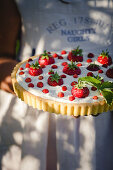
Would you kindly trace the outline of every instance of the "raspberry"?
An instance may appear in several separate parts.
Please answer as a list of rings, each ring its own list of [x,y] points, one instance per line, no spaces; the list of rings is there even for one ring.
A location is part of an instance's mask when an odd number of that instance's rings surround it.
[[[94,54],[93,53],[89,53],[87,57],[89,58],[93,58],[94,56]]]
[[[79,83],[75,82],[77,81],[73,81],[71,84],[71,86],[73,86]]]
[[[92,92],[93,91],[96,91],[97,89],[97,88],[93,86],[94,87],[91,87]]]
[[[25,67],[28,68],[30,67],[30,64],[28,63],[27,62]]]
[[[26,77],[25,82],[29,83],[27,82],[31,82],[31,78],[27,78]]]
[[[64,75],[59,76],[62,78],[66,78],[66,75],[62,74]]]
[[[41,80],[43,79],[43,76],[39,76],[38,79]]]
[[[68,63],[67,62],[63,62],[62,65],[63,66],[67,65]]]
[[[65,91],[67,90],[67,87],[66,86],[62,86],[62,90]]]
[[[88,76],[89,76],[93,77],[93,73],[92,72],[88,72],[87,75]]]
[[[37,85],[37,87],[42,88],[43,87],[43,83],[42,82],[38,82]]]
[[[28,87],[32,87],[33,89],[34,85],[33,83],[29,83],[28,86]]]
[[[58,59],[65,59],[61,56],[58,56]]]
[[[20,74],[18,75],[23,75],[25,73],[22,71],[18,73]]]
[[[73,75],[74,78],[78,78],[78,75],[76,74]]]
[[[63,92],[59,92],[58,95],[58,97],[61,97],[59,98],[64,97],[64,93]]]
[[[66,54],[67,53],[64,49],[63,51],[62,49],[61,54]]]
[[[96,100],[99,98],[97,96],[93,96],[93,99]]]
[[[28,62],[34,61],[30,58],[29,57]]]
[[[77,65],[78,67],[82,66],[82,63],[78,63]]]
[[[98,73],[103,73],[103,70],[99,69],[101,70],[98,70]]]
[[[91,63],[92,61],[92,59],[87,59],[87,63]]]
[[[43,89],[42,92],[46,94],[47,93],[49,93],[49,90],[47,89]]]
[[[51,68],[53,69],[57,69],[59,67],[56,65],[52,65]]]
[[[76,98],[72,95],[73,96],[69,96],[69,100],[72,101]]]
[[[57,52],[56,54],[55,52],[53,55],[54,58],[57,58],[58,56]]]
[[[21,68],[20,66],[20,70],[23,70],[22,66]]]

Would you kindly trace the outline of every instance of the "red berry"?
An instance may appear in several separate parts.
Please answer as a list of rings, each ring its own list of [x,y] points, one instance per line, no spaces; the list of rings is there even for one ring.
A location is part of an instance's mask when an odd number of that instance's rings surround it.
[[[79,83],[75,82],[77,81],[73,81],[71,84],[71,86],[73,86]]]
[[[38,82],[37,85],[37,87],[42,88],[43,87],[43,83],[42,82]]]
[[[61,56],[58,56],[58,59],[65,59]]]
[[[42,92],[46,94],[47,93],[49,93],[49,90],[47,89],[43,89]]]
[[[20,74],[18,75],[23,75],[25,73],[22,71],[18,73]]]
[[[62,74],[64,75],[59,76],[62,78],[66,78],[66,75]]]
[[[103,70],[99,69],[101,70],[98,70],[98,73],[103,73]]]
[[[38,79],[41,80],[43,79],[43,76],[39,76]]]
[[[43,70],[42,72],[42,68],[39,67],[38,69],[36,68],[30,67],[29,70],[29,74],[32,76],[37,76],[41,74],[42,74]]]
[[[93,58],[94,56],[94,54],[93,53],[89,53],[88,56],[88,58]]]
[[[69,100],[71,101],[75,100],[75,97],[72,95],[73,96],[69,96]]]
[[[41,65],[45,65],[43,66],[49,65],[55,63],[54,57],[50,55],[49,56],[46,52],[46,54],[40,56],[38,61],[41,67]]]
[[[41,68],[45,68],[47,66],[43,65],[40,65]]]
[[[57,58],[58,56],[57,52],[56,54],[55,52],[53,55],[54,58]]]
[[[96,91],[97,89],[97,88],[93,86],[94,87],[91,87],[92,92],[93,91]]]
[[[78,63],[77,65],[78,67],[82,66],[82,63]]]
[[[34,85],[33,83],[29,83],[28,86],[28,87],[32,87],[33,89]]]
[[[96,100],[99,98],[97,96],[93,96],[93,99]]]
[[[109,56],[107,51],[105,52],[103,51],[100,55],[99,57],[98,55],[97,61],[102,64],[105,65],[103,64],[110,65],[112,64],[112,58]]]
[[[54,74],[54,70],[53,72],[51,71],[48,72],[49,75]]]
[[[78,78],[78,75],[76,74],[73,75],[74,78]]]
[[[93,73],[92,72],[88,72],[87,75],[88,76],[89,76],[93,77]]]
[[[62,55],[68,53],[64,50],[62,50],[61,53]]]
[[[63,79],[61,78],[56,81],[57,80],[52,80],[52,76],[53,77],[56,75],[54,74],[50,76],[49,76],[48,80],[48,84],[51,86],[55,86],[59,85],[59,86],[63,84]]]
[[[109,66],[107,64],[103,64],[102,67],[107,68]]]
[[[28,62],[34,61],[30,58],[29,57]]]
[[[86,69],[90,71],[98,71],[100,69],[99,65],[94,64],[90,64]]]
[[[52,65],[51,68],[53,69],[57,69],[59,67],[56,65]]]
[[[67,62],[63,62],[62,65],[63,66],[67,65],[68,63]]]
[[[92,62],[92,59],[87,59],[87,62],[90,63]]]
[[[74,75],[75,74],[80,75],[81,73],[81,72],[80,68],[76,66],[77,67],[72,68],[71,69],[69,65],[65,65],[67,66],[64,66],[63,71],[63,73],[70,75]]]
[[[86,87],[78,88],[74,86],[73,87],[71,91],[71,92],[74,97],[83,98],[87,97],[89,94],[89,89]]]
[[[65,91],[67,90],[67,87],[66,86],[62,86],[62,90]]]
[[[30,67],[30,64],[28,63],[27,62],[25,67],[28,68]]]
[[[64,93],[63,92],[59,92],[58,95],[58,97],[61,97],[59,98],[64,97]]]
[[[23,70],[22,66],[21,68],[20,66],[20,70]]]
[[[113,67],[112,67],[110,68],[106,71],[106,73],[107,77],[112,78],[113,78]]]
[[[29,83],[27,82],[31,82],[31,78],[27,78],[26,77],[25,82]]]

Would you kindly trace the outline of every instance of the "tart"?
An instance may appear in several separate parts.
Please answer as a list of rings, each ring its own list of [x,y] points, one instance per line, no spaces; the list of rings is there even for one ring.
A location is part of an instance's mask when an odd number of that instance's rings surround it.
[[[67,115],[80,116],[91,115],[96,115],[99,113],[105,112],[109,110],[113,110],[113,77],[109,75],[109,70],[113,67],[112,63],[106,67],[103,63],[98,61],[98,55],[91,53],[84,55],[82,50],[77,47],[78,54],[76,53],[76,49],[69,51],[62,50],[61,52],[56,52],[52,53],[46,51],[42,54],[38,56],[31,56],[28,60],[18,63],[11,74],[14,91],[19,98],[27,104],[35,108],[52,113]],[[72,52],[78,56],[82,56],[82,60],[70,60],[69,56]]]

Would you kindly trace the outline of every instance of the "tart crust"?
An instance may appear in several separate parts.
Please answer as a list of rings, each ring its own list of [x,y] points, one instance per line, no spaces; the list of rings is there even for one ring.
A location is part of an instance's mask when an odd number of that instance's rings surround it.
[[[98,115],[98,113],[107,112],[109,110],[113,110],[113,102],[111,106],[108,105],[105,100],[92,103],[65,103],[54,101],[47,99],[42,98],[38,96],[36,96],[27,91],[17,82],[16,78],[16,74],[18,70],[22,64],[27,62],[27,60],[25,61],[21,62],[16,65],[11,75],[14,91],[19,98],[23,101],[30,106],[34,107],[32,108],[37,108],[39,110],[47,111],[51,113],[53,113],[65,115],[81,116],[94,115]],[[37,57],[38,56],[32,56],[33,59]]]

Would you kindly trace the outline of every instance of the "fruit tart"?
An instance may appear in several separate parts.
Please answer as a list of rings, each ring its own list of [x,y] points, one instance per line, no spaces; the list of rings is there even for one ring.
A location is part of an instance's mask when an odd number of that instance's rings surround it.
[[[109,110],[113,110],[113,67],[112,60],[109,60],[108,50],[104,54],[103,50],[100,58],[98,54],[93,54],[91,51],[87,54],[84,55],[83,50],[78,47],[73,50],[69,51],[63,50],[59,52],[50,52],[44,51],[44,53],[38,56],[33,56],[29,58],[25,61],[23,61],[16,65],[11,75],[12,79],[14,90],[17,96],[26,103],[31,106],[40,110],[47,111],[51,113],[61,114],[66,115],[83,116],[88,115],[96,115],[99,113],[105,112]],[[102,57],[103,54],[106,57]]]

